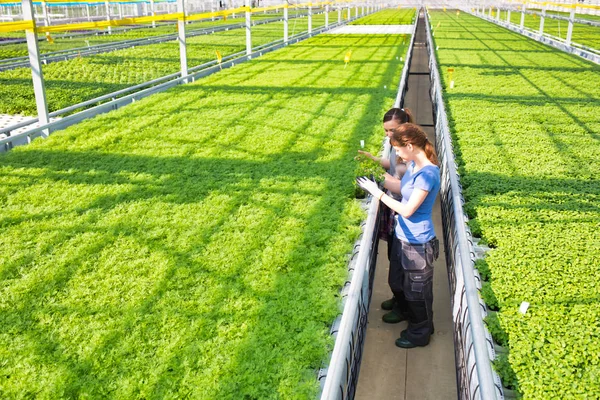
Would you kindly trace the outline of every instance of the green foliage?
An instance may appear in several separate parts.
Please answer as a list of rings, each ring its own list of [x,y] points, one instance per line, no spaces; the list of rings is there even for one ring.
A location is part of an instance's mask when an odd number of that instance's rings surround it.
[[[483,282],[481,291],[481,295],[486,304],[489,308],[493,310],[497,310],[498,308],[498,301],[493,291],[493,288],[490,282]]]
[[[385,9],[364,17],[352,22],[351,25],[408,25],[414,23],[415,13],[415,8],[403,8],[401,9]]]
[[[600,81],[600,67],[464,13],[431,11],[437,54],[449,119],[454,135],[454,145],[460,154],[462,184],[473,231],[492,247],[485,260],[489,282],[483,296],[494,295],[499,309],[499,329],[505,332],[510,351],[509,362],[518,380],[518,387],[525,399],[574,398],[600,398],[600,268],[600,207],[600,157],[599,134],[600,86],[593,83]],[[517,311],[523,300],[532,304],[524,316]],[[448,68],[453,68],[454,89],[449,89]]]
[[[399,36],[319,36],[189,84],[153,96],[0,155],[0,227],[4,249],[0,254],[0,392],[3,398],[79,398],[314,399],[318,390],[316,372],[334,345],[328,330],[339,309],[339,290],[347,275],[347,258],[365,214],[351,197],[355,168],[356,145],[362,138],[369,149],[382,142],[381,116],[393,103],[403,64],[395,59],[406,51]],[[344,68],[344,53],[353,49],[352,62]]]
[[[509,361],[509,357],[508,353],[499,353],[493,363],[494,368],[500,377],[504,385],[505,386],[510,389],[517,390],[518,392],[518,381],[515,374],[510,365]],[[522,396],[518,396],[519,399]]]
[[[482,280],[487,281],[490,279],[490,274],[489,267],[486,262],[485,259],[479,259],[475,261],[475,267],[478,271],[482,279]]]
[[[485,319],[485,322],[490,333],[495,341],[500,345],[504,347],[508,347],[508,337],[502,326],[497,312],[493,311],[490,311]]]
[[[354,159],[357,163],[356,177],[361,177],[365,176],[376,181],[377,183],[382,184],[384,180],[384,170],[379,163],[364,155],[359,153]],[[361,188],[354,181],[355,189],[355,198],[365,198],[365,191]]]
[[[366,156],[361,153],[354,158],[357,162],[358,168],[356,174],[357,177],[362,176],[366,176],[371,178],[375,180],[376,182],[381,183],[384,181],[384,172],[385,172],[379,163]]]
[[[49,64],[43,67],[49,111],[54,111],[106,94],[180,71],[180,53],[178,41],[157,44],[142,46]],[[30,68],[20,68],[13,70],[0,72],[0,113],[31,115],[36,115],[36,106]],[[244,50],[246,45],[245,30],[237,29],[187,39],[187,55],[189,68],[216,59],[216,49],[224,56]],[[283,22],[278,22],[252,27],[252,44],[256,46],[283,39]],[[307,18],[290,19],[290,35],[307,30]],[[325,16],[320,14],[313,17],[313,27],[324,25]]]

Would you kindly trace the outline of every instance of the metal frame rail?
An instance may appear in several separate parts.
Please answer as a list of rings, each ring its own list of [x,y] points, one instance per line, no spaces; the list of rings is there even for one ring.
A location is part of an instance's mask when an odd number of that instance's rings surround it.
[[[365,15],[351,18],[340,23],[330,23],[328,27],[321,27],[313,29],[311,33],[305,32],[289,37],[287,44],[281,39],[275,42],[254,48],[252,53],[248,54],[244,51],[233,54],[223,58],[220,65],[216,60],[188,69],[188,76],[182,78],[179,72],[92,99],[48,114],[49,117],[54,118],[94,104],[101,103],[95,106],[46,124],[32,128],[20,133],[11,135],[11,131],[37,123],[39,119],[35,118],[4,128],[0,130],[0,153],[8,151],[14,147],[20,145],[28,144],[34,139],[43,135],[44,131],[50,132],[62,129],[94,116],[114,110],[156,93],[162,92],[175,86],[193,81],[224,69],[260,56],[264,54],[298,42],[361,18],[370,14],[365,12]],[[2,135],[10,135],[3,139]],[[134,91],[134,93],[124,95],[124,94]]]
[[[342,290],[342,303],[343,313],[337,318],[332,327],[331,334],[336,338],[329,365],[319,370],[318,378],[322,387],[320,400],[353,399],[355,394],[367,327],[367,320],[371,298],[378,248],[378,234],[381,208],[378,201],[369,196],[366,205],[368,209],[367,219],[363,226],[363,232],[361,238],[355,245],[349,264],[349,276]],[[407,87],[416,27],[419,18],[416,18],[413,27],[413,32],[406,56],[394,108],[403,103]],[[383,157],[389,157],[390,147],[387,137],[384,142]]]
[[[40,60],[44,64],[48,64],[54,62],[64,61],[80,57],[104,53],[134,47],[160,43],[177,40],[178,34],[174,34],[162,35],[146,38],[114,42],[87,47],[76,48],[41,54]],[[186,31],[186,37],[192,37],[204,35],[236,29],[241,29],[245,27],[245,23],[239,23],[205,28],[196,30]],[[30,64],[28,56],[0,60],[0,71],[10,70],[15,68],[28,67]],[[253,21],[252,26],[260,25],[282,21],[284,17]],[[292,19],[304,17],[309,14],[297,14],[288,18]]]
[[[442,92],[441,80],[438,69],[429,18],[425,12],[431,84],[431,96],[435,114],[436,148],[440,162],[441,178],[440,198],[442,206],[442,216],[446,258],[452,297],[455,349],[459,398],[464,399],[499,400],[504,398],[502,384],[498,375],[493,371],[491,363],[495,356],[494,346],[491,335],[484,325],[483,319],[487,314],[487,309],[479,294],[481,284],[479,276],[474,268],[475,254],[472,235],[466,223],[467,219],[463,211],[464,200],[458,174]]]
[[[520,27],[502,20],[495,19],[483,14],[474,13],[469,9],[465,8],[461,8],[462,11],[485,20],[496,24],[517,33],[521,34],[541,43],[549,45],[562,51],[567,53],[576,55],[597,64],[600,64],[600,54],[595,54],[593,50],[598,51],[598,50],[587,48],[586,46],[580,45],[577,47],[573,45],[568,45],[562,41],[554,38],[546,34],[540,35],[538,31],[534,31],[526,28],[521,29]],[[547,14],[544,18],[553,18]]]
[[[150,27],[147,25],[131,25],[123,28],[111,27],[111,34],[106,30],[100,30],[92,32],[70,32],[51,36],[55,39],[79,37],[89,37],[111,35],[118,34],[132,30],[143,29],[154,29],[154,27]],[[9,39],[2,42],[2,45],[26,43],[26,39],[17,38],[13,39]],[[161,27],[171,25],[176,25],[176,22],[166,22],[156,24],[155,27]],[[105,20],[107,16],[101,16],[98,18],[92,17],[92,20]],[[45,36],[39,34],[38,41],[43,41],[47,40]],[[208,17],[207,19],[195,21],[193,22],[212,21]],[[216,21],[222,19],[222,17],[215,17]],[[36,14],[36,24],[39,19]],[[157,15],[165,14],[156,12]]]

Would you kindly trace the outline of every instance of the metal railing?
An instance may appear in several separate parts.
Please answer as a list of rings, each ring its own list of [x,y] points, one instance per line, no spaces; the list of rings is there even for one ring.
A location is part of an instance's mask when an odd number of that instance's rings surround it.
[[[177,34],[166,34],[136,39],[106,43],[87,47],[82,47],[41,54],[40,59],[43,64],[47,64],[82,57],[135,47],[162,43],[177,40]],[[245,27],[245,23],[237,23],[210,27],[186,31],[186,37],[192,37],[205,35],[237,29],[241,29]],[[0,59],[0,71],[10,70],[17,68],[29,67],[29,56],[23,56],[6,59]],[[252,22],[252,26],[267,24],[282,21],[284,17],[276,17]],[[306,17],[309,14],[298,14],[288,17],[290,19]],[[316,12],[312,15],[318,14],[323,12]]]
[[[355,245],[349,265],[349,276],[342,290],[343,304],[343,312],[333,325],[330,333],[336,338],[333,352],[328,367],[320,369],[318,378],[322,387],[320,400],[353,399],[355,394],[367,327],[367,320],[373,284],[378,245],[379,216],[381,209],[378,201],[369,196],[367,203],[368,209],[367,219],[363,226],[363,233],[361,238]],[[407,52],[394,107],[402,104],[406,93],[417,21],[417,18],[413,26],[411,40]],[[383,157],[389,157],[390,147],[387,137],[384,141]]]
[[[600,65],[600,50],[587,47],[587,46],[572,42],[568,44],[563,39],[552,36],[546,33],[540,34],[539,30],[535,30],[518,26],[504,20],[499,20],[496,18],[492,18],[484,13],[473,12],[469,9],[460,6],[461,10],[472,15],[510,30],[523,35],[541,43],[549,45],[569,54],[573,54]],[[557,16],[546,14],[544,18],[564,19],[569,20],[568,17]],[[600,23],[593,21],[584,21],[589,25],[596,26],[600,26]],[[525,11],[526,14],[543,15],[536,12]]]
[[[475,255],[472,236],[463,209],[464,200],[460,184],[443,97],[441,82],[436,59],[429,18],[425,12],[431,84],[431,95],[435,116],[436,148],[440,162],[441,180],[440,198],[442,206],[442,217],[446,258],[451,290],[452,310],[459,399],[500,400],[504,398],[503,389],[499,376],[493,370],[491,364],[495,357],[494,347],[491,335],[484,325],[483,319],[487,314],[487,309],[479,294],[481,287],[479,276],[474,267]]]
[[[34,139],[41,136],[46,132],[50,132],[62,129],[94,116],[114,110],[156,93],[164,91],[175,86],[193,81],[224,69],[260,56],[264,54],[301,41],[363,17],[363,15],[331,24],[313,29],[311,33],[303,32],[289,37],[288,42],[284,43],[283,39],[254,48],[252,54],[247,54],[243,51],[224,57],[220,65],[216,60],[188,69],[189,76],[182,77],[180,72],[175,73],[124,89],[101,96],[48,114],[51,119],[94,104],[98,105],[64,117],[44,125],[33,127],[17,134],[11,134],[12,131],[36,124],[40,119],[34,118],[0,129],[0,135],[11,135],[4,138],[0,137],[0,153],[7,151],[16,146],[30,143]]]

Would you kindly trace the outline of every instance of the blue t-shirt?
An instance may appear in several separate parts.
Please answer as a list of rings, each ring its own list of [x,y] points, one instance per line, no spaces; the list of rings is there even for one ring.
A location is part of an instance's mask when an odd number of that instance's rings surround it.
[[[435,200],[440,188],[440,171],[439,167],[432,165],[428,165],[422,168],[415,173],[414,170],[415,166],[414,162],[410,162],[406,172],[402,178],[401,182],[402,204],[407,204],[415,188],[425,190],[428,194],[423,202],[410,218],[405,218],[398,214],[396,217],[395,232],[397,237],[401,240],[411,243],[426,243],[435,237],[435,235],[432,218],[432,211]]]

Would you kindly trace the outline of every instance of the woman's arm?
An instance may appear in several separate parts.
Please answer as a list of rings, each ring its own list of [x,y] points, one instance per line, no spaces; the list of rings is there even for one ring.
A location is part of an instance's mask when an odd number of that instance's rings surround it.
[[[389,169],[391,165],[390,160],[385,158],[379,158],[366,151],[358,150],[358,152],[370,158],[374,161],[378,162],[385,170]]]
[[[391,209],[406,218],[410,218],[414,213],[421,205],[423,203],[429,192],[422,189],[415,188],[412,193],[407,203],[403,204],[389,196],[384,193],[380,196],[380,200],[385,204]]]
[[[397,178],[396,178],[388,173],[385,173],[384,187],[393,193],[400,194],[401,192],[401,180]]]
[[[404,217],[408,218],[413,215],[416,210],[421,206],[430,191],[417,188],[414,189],[407,203],[403,204],[387,195],[378,187],[377,183],[365,177],[359,177],[356,181],[359,186],[376,198],[384,203],[390,208]]]

